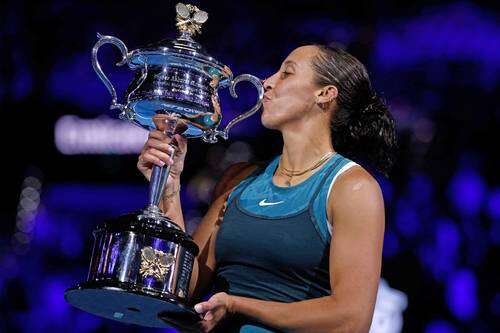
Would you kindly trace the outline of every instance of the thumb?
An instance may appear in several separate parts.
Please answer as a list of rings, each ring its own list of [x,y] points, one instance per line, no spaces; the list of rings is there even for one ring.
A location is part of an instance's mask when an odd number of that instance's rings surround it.
[[[208,302],[203,302],[196,304],[194,307],[195,311],[200,314],[203,313],[204,313],[210,310],[210,307]]]
[[[212,297],[207,301],[199,303],[194,306],[195,311],[199,313],[204,313],[208,311],[213,310],[217,307],[218,303],[217,300]]]

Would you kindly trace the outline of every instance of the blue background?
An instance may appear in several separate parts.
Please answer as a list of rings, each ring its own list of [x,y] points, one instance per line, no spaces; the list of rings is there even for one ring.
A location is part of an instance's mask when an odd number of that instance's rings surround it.
[[[408,294],[409,305],[404,315],[404,332],[448,333],[500,331],[500,194],[499,161],[500,31],[498,2],[414,1],[233,1],[193,1],[211,15],[198,39],[214,57],[227,64],[235,74],[250,73],[263,78],[275,72],[287,54],[297,46],[315,42],[339,42],[366,64],[376,89],[387,101],[396,120],[400,145],[397,163],[388,180],[376,174],[383,189],[388,214],[384,247],[383,276],[391,286]],[[91,68],[90,53],[97,32],[118,36],[132,49],[175,35],[173,1],[23,1],[5,0],[0,5],[0,92],[2,160],[2,196],[0,234],[0,332],[150,332],[154,331],[105,320],[74,309],[63,301],[64,289],[86,278],[92,241],[91,232],[103,219],[143,207],[148,186],[135,167],[137,155],[62,155],[54,144],[54,124],[59,117],[70,114],[89,119],[101,115],[118,116],[107,109],[111,98]],[[280,152],[281,136],[262,127],[257,115],[236,126],[229,141],[212,146],[195,140],[190,143],[183,179],[182,205],[190,231],[205,213],[210,191],[226,165],[239,160],[267,160]],[[119,54],[110,47],[102,47],[100,58],[119,92],[124,91],[133,74],[125,69],[111,69]],[[242,85],[239,100],[234,100],[226,93],[221,94],[225,121],[252,104],[255,97],[253,89]]]

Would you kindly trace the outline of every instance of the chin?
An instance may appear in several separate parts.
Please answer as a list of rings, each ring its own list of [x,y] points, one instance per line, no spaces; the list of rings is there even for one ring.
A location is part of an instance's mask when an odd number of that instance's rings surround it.
[[[278,129],[278,125],[277,123],[269,113],[269,111],[266,112],[265,108],[261,115],[261,122],[264,127],[268,129]]]

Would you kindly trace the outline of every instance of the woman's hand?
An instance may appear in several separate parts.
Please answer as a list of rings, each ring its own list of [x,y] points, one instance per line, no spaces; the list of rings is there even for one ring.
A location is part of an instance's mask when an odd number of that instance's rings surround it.
[[[204,333],[212,330],[218,323],[228,315],[233,313],[233,301],[231,296],[224,292],[220,292],[215,294],[207,301],[199,303],[194,306],[195,311],[200,314],[203,318],[199,323]]]
[[[176,133],[171,140],[164,132],[166,128],[167,115],[160,114],[152,117],[157,129],[150,132],[147,140],[138,158],[137,168],[145,177],[149,181],[151,176],[153,165],[161,166],[171,165],[170,172],[166,188],[171,185],[180,183],[180,175],[184,166],[184,161],[187,150],[187,139]],[[174,149],[172,145],[176,147],[174,156],[171,158]]]

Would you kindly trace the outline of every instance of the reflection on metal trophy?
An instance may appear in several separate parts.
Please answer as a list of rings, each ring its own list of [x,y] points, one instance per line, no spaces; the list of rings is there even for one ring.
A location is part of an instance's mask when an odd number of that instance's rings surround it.
[[[233,125],[255,113],[261,106],[264,91],[260,80],[255,76],[244,74],[234,78],[230,69],[208,55],[192,37],[201,32],[201,26],[208,18],[208,14],[195,6],[178,3],[176,7],[179,36],[176,40],[166,41],[129,52],[123,42],[115,37],[98,35],[99,39],[92,50],[93,67],[112,95],[111,109],[119,109],[121,118],[149,130],[156,129],[152,118],[159,114],[166,114],[167,129],[165,133],[170,136],[179,133],[188,138],[201,137],[205,142],[216,143],[218,136],[228,139],[228,132]],[[144,210],[109,220],[94,231],[94,247],[87,281],[67,290],[64,296],[68,302],[78,308],[97,315],[123,322],[152,327],[164,327],[173,326],[188,330],[195,329],[198,316],[188,305],[188,290],[195,257],[199,250],[193,240],[175,222],[164,216],[158,206],[171,168],[155,166],[152,171],[148,205]],[[241,81],[250,81],[258,89],[258,101],[252,108],[229,122],[224,130],[217,129],[222,117],[220,110],[217,90],[229,86],[232,97],[237,97],[234,86]],[[107,43],[117,46],[122,54],[122,59],[117,65],[126,65],[135,72],[135,77],[127,89],[124,103],[119,103],[115,89],[102,70],[97,58],[98,48]]]

